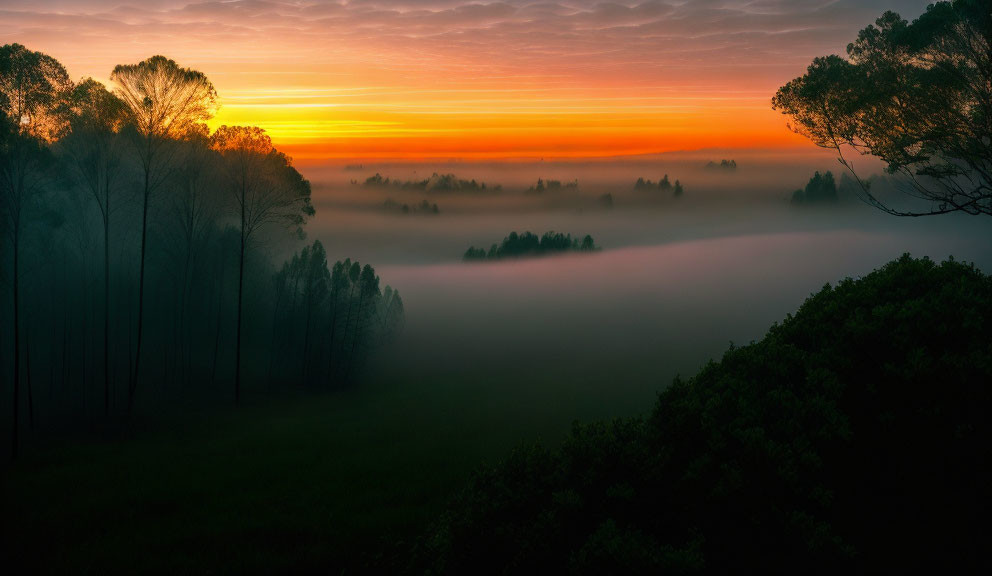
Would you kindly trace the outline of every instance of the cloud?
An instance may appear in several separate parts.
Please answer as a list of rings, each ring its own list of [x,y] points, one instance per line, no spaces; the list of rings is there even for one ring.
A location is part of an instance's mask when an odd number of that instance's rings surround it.
[[[208,74],[233,112],[255,104],[254,113],[266,111],[273,126],[285,121],[276,105],[289,89],[299,90],[298,105],[352,113],[355,121],[366,121],[370,112],[426,114],[435,109],[451,111],[453,115],[491,111],[626,110],[630,96],[637,96],[640,115],[692,109],[694,114],[733,121],[739,109],[766,110],[773,89],[802,72],[814,56],[841,52],[860,30],[889,8],[914,19],[930,0],[500,0],[4,0],[0,10],[0,38],[51,54],[63,62],[75,79],[88,74],[105,80],[114,66],[162,53]]]

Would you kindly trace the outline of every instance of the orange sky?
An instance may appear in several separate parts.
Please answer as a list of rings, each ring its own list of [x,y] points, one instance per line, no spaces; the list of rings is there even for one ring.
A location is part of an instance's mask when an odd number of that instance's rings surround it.
[[[253,124],[265,128],[279,147],[299,159],[342,158],[456,158],[605,156],[710,148],[790,148],[810,145],[786,128],[786,119],[769,108],[775,88],[802,72],[814,56],[841,52],[858,31],[888,8],[913,19],[926,2],[857,0],[639,0],[615,2],[572,0],[562,2],[443,0],[227,0],[223,1],[5,0],[0,10],[0,38],[45,52],[61,60],[75,79],[90,75],[105,81],[115,64],[136,62],[158,52],[206,73],[218,89],[222,107],[212,124]]]

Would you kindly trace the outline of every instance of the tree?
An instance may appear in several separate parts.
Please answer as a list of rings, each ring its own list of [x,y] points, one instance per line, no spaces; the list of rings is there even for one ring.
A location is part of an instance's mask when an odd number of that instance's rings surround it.
[[[663,191],[668,191],[672,189],[672,185],[669,179],[668,174],[665,174],[659,183],[659,188]]]
[[[235,381],[235,403],[240,402],[240,380],[241,334],[245,255],[254,234],[265,226],[274,225],[293,230],[302,238],[306,217],[315,214],[310,201],[310,184],[292,165],[290,158],[273,147],[270,137],[261,128],[240,126],[220,126],[211,138],[211,146],[224,156],[228,188],[233,200],[232,208],[239,221],[240,236]]]
[[[219,181],[214,169],[219,163],[218,153],[209,147],[209,139],[204,135],[194,134],[187,141],[179,143],[178,157],[182,159],[180,165],[173,171],[172,190],[169,199],[171,221],[167,229],[175,232],[171,244],[178,248],[178,266],[182,269],[179,278],[178,349],[186,364],[191,362],[192,348],[188,304],[195,269],[200,251],[213,231],[222,206],[221,195],[217,190]],[[183,352],[189,347],[189,353]]]
[[[333,265],[330,278],[330,291],[329,298],[330,312],[329,316],[330,320],[329,339],[327,359],[327,376],[330,381],[333,376],[333,368],[335,336],[338,320],[339,302],[345,295],[350,293],[349,271],[351,267],[350,258],[343,261],[338,261]]]
[[[13,305],[14,359],[12,456],[16,458],[18,447],[18,410],[20,378],[20,265],[19,260],[21,235],[26,212],[44,191],[48,177],[47,169],[53,159],[47,146],[63,132],[65,126],[62,114],[64,100],[71,85],[66,71],[58,61],[47,55],[29,50],[17,43],[0,46],[0,134],[4,138],[0,142],[0,199],[13,242]]]
[[[816,171],[804,189],[798,189],[793,193],[792,202],[796,204],[811,204],[834,203],[838,202],[837,188],[833,174],[829,171],[821,175],[820,171]]]
[[[922,216],[956,212],[992,215],[992,19],[987,0],[956,0],[929,5],[925,13],[911,24],[890,10],[861,32],[847,48],[847,60],[835,55],[815,58],[805,74],[780,88],[772,100],[772,107],[792,117],[794,129],[818,146],[835,150],[840,161],[860,183],[862,200],[888,213],[901,216]],[[860,155],[877,157],[886,163],[888,173],[901,175],[906,182],[903,192],[927,205],[892,206],[873,195],[867,181],[859,177],[845,153],[852,150]]]
[[[92,197],[99,210],[103,229],[104,275],[104,328],[103,357],[104,379],[104,416],[109,415],[110,387],[109,339],[110,327],[110,225],[112,212],[117,209],[116,202],[112,203],[112,198],[117,195],[120,174],[122,167],[122,139],[120,133],[129,119],[124,102],[95,80],[87,78],[73,88],[69,103],[69,120],[70,132],[60,141],[58,149],[72,181]]]
[[[302,381],[306,383],[309,358],[311,327],[313,317],[329,290],[330,276],[327,266],[326,252],[319,240],[315,240],[309,251],[305,264],[304,292],[306,304],[306,322],[304,334],[302,373]]]
[[[116,84],[115,93],[126,105],[132,117],[135,129],[132,147],[140,162],[143,174],[141,239],[140,250],[137,332],[135,358],[128,389],[128,411],[132,409],[139,373],[141,356],[144,312],[144,291],[147,231],[149,201],[152,195],[168,178],[176,150],[172,143],[206,131],[205,123],[215,112],[217,94],[212,84],[203,73],[179,66],[176,62],[163,56],[157,55],[137,64],[115,66],[110,79]]]
[[[369,329],[371,316],[370,310],[374,310],[374,306],[381,295],[379,285],[379,277],[375,275],[375,270],[367,263],[362,269],[357,282],[359,294],[356,323],[348,365],[348,374],[350,374],[356,361],[359,344],[363,339]],[[353,269],[357,267],[357,263]]]

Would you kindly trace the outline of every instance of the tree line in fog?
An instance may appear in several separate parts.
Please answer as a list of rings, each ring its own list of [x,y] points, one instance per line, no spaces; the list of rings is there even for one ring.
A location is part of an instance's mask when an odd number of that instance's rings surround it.
[[[304,225],[314,214],[309,183],[262,129],[251,126],[221,126],[211,133],[206,124],[217,110],[217,92],[207,76],[161,56],[112,69],[112,90],[90,77],[74,83],[58,60],[15,43],[0,47],[0,250],[0,288],[5,302],[0,313],[0,375],[10,384],[12,444],[15,456],[24,411],[32,428],[40,418],[53,422],[92,422],[131,412],[137,399],[150,402],[193,394],[230,395],[239,402],[243,385],[339,381],[352,376],[365,351],[402,323],[402,303],[393,289],[380,290],[373,268],[346,261],[328,268],[323,247],[315,242],[277,269],[271,255],[284,253],[304,237]],[[306,372],[318,354],[328,357],[323,371]],[[302,332],[305,346],[294,355],[283,350],[298,343]],[[299,358],[300,379],[288,370],[293,357]],[[311,307],[303,325],[302,301]]]

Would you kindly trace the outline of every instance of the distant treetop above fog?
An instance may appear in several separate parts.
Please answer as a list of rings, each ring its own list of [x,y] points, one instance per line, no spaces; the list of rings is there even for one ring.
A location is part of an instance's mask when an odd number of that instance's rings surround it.
[[[683,195],[684,191],[683,187],[680,181],[676,179],[674,185],[670,182],[668,174],[665,174],[660,181],[656,183],[650,180],[639,177],[634,185],[634,190],[638,192],[651,192],[655,191],[666,192],[671,192],[675,197],[679,197]]]
[[[595,243],[591,236],[587,235],[580,241],[569,234],[565,234],[548,231],[539,237],[529,231],[519,234],[513,231],[498,245],[493,243],[488,251],[482,248],[471,247],[465,252],[463,259],[467,261],[494,260],[508,258],[531,257],[557,253],[572,252],[592,252],[600,249]]]
[[[735,160],[731,159],[723,159],[718,163],[714,161],[709,161],[705,166],[706,170],[711,170],[734,171],[737,169],[737,164]]]
[[[469,180],[459,179],[455,174],[439,174],[435,172],[429,178],[422,180],[411,180],[403,181],[382,176],[379,172],[365,179],[359,186],[370,188],[384,188],[388,187],[405,190],[423,191],[430,193],[475,193],[498,192],[502,190],[502,185],[489,186],[484,182],[479,182],[474,179]],[[352,184],[358,185],[358,182],[353,180]]]
[[[829,170],[823,174],[817,171],[807,184],[804,189],[798,189],[793,192],[791,200],[793,204],[815,204],[836,203],[838,200],[837,187],[834,176]]]
[[[546,181],[541,178],[539,178],[534,186],[529,187],[525,192],[529,194],[540,194],[546,192],[559,192],[565,190],[570,190],[574,191],[578,189],[578,179],[563,183],[558,180],[548,180]]]

